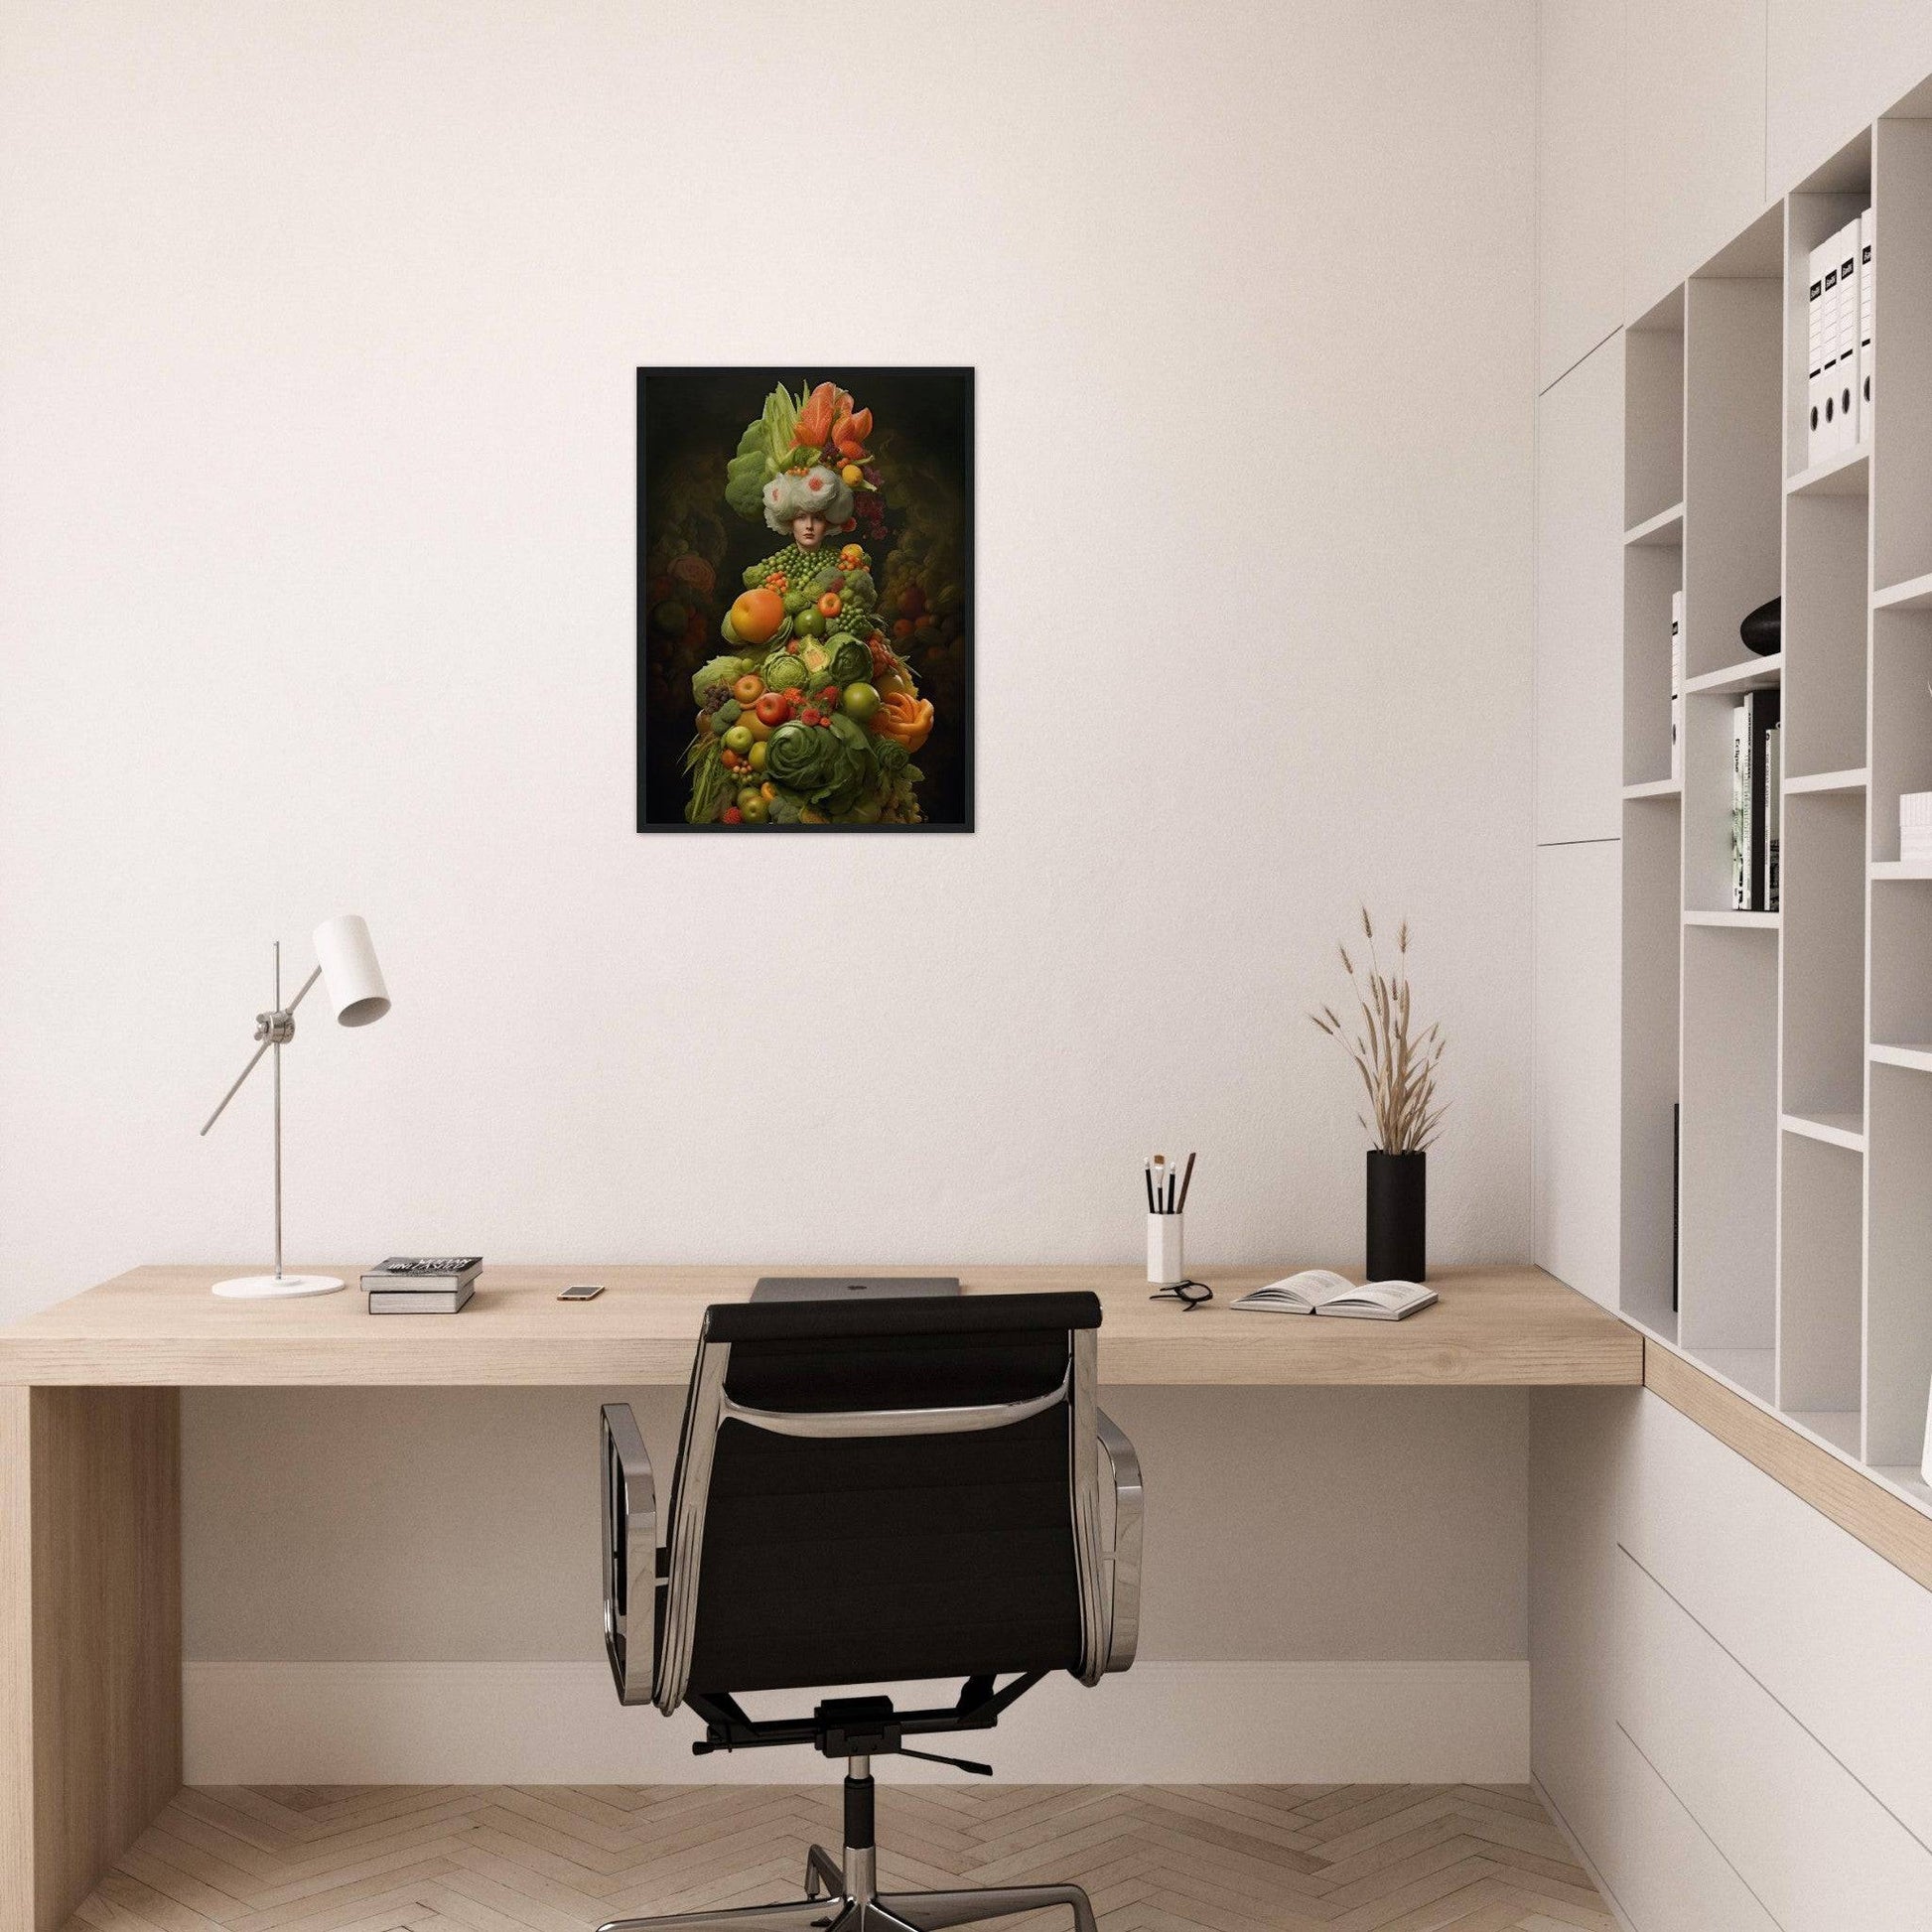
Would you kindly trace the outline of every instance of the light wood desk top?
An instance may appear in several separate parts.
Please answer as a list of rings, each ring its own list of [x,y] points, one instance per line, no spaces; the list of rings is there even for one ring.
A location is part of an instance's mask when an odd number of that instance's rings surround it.
[[[196,1265],[142,1267],[0,1330],[0,1383],[103,1385],[683,1385],[705,1306],[747,1297],[759,1267],[486,1266],[471,1305],[458,1316],[368,1316],[353,1267],[329,1267],[351,1285],[337,1295],[273,1303],[217,1301],[208,1287],[235,1269]],[[1228,1302],[1289,1270],[1211,1270],[1217,1301],[1188,1313],[1172,1302],[1152,1302],[1141,1269],[1068,1265],[969,1269],[961,1274],[968,1293],[1094,1289],[1105,1304],[1099,1361],[1102,1382],[1176,1385],[1640,1385],[1643,1345],[1637,1331],[1540,1270],[1527,1267],[1448,1269],[1431,1277],[1442,1301],[1402,1323],[1229,1312]],[[554,1300],[561,1286],[580,1279],[606,1283],[601,1299],[571,1306]]]

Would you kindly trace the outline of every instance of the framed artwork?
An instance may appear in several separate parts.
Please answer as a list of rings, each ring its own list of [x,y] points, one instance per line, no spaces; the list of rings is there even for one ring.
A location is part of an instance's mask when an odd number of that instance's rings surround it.
[[[637,829],[741,834],[973,829],[973,371],[969,367],[640,367],[637,400]]]

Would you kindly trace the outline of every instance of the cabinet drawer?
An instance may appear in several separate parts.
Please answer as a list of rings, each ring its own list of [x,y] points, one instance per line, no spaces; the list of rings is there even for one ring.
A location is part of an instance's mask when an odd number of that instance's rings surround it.
[[[1619,1513],[1618,1541],[1691,1616],[1924,1844],[1932,1846],[1932,1594],[1656,1396],[1645,1392],[1638,1407],[1637,1438]]]
[[[1602,1875],[1633,1924],[1645,1932],[1779,1932],[1774,1921],[1621,1728],[1612,1731],[1610,1778],[1613,1823]]]
[[[1616,1573],[1616,1723],[1783,1932],[1924,1932],[1932,1889],[1932,1854],[1627,1553],[1621,1550]]]

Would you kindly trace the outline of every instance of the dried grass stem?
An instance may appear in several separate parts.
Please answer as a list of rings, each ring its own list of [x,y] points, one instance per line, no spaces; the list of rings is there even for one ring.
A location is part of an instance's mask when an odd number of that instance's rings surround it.
[[[1385,973],[1380,965],[1372,920],[1365,906],[1360,915],[1368,950],[1366,972],[1359,971],[1345,944],[1338,947],[1359,1014],[1359,1026],[1346,1023],[1326,1004],[1309,1016],[1319,1031],[1339,1041],[1357,1066],[1366,1094],[1370,1116],[1357,1116],[1377,1147],[1389,1153],[1421,1152],[1436,1140],[1447,1103],[1437,1097],[1437,1077],[1447,1039],[1438,1022],[1416,1033],[1407,964],[1409,933],[1406,919],[1398,928],[1395,970]]]

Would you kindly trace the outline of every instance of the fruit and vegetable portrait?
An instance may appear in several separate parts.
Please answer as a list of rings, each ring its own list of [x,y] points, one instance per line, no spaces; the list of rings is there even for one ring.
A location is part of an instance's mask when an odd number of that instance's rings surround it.
[[[953,368],[827,368],[798,367],[638,370],[638,830],[699,829],[750,836],[776,829],[972,829],[972,370]]]

